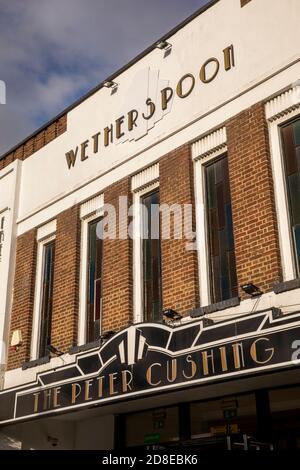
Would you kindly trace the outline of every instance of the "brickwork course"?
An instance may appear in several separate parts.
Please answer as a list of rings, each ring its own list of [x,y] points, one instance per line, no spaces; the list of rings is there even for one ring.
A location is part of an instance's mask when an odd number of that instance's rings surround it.
[[[229,168],[235,249],[238,284],[242,285],[251,282],[258,286],[263,291],[270,291],[276,283],[282,280],[277,219],[276,215],[268,133],[263,103],[259,103],[244,111],[231,119],[227,124],[227,136]],[[241,290],[239,295],[244,296]]]
[[[53,346],[64,352],[73,346],[77,344],[79,301],[79,289],[80,267],[81,223],[80,219],[79,206],[75,206],[58,215],[57,220],[57,227],[55,243],[55,256],[54,273],[53,296],[52,320],[51,341]]]
[[[172,309],[184,315],[190,310],[197,307],[199,303],[198,278],[197,251],[187,251],[187,244],[191,241],[186,239],[183,234],[182,239],[174,239],[174,214],[171,214],[171,240],[161,240],[162,278],[162,291],[163,305],[164,309]],[[190,145],[185,145],[164,156],[160,161],[159,167],[160,173],[160,204],[167,204],[170,206],[180,204],[182,208],[184,204],[193,204],[194,199],[193,182],[193,167],[191,157],[191,149]],[[191,228],[195,231],[195,215],[193,212]],[[165,227],[162,224],[162,231]]]
[[[23,343],[18,351],[13,351],[10,347],[8,359],[8,369],[13,369],[19,367],[30,358],[32,320],[34,301],[36,263],[37,248],[36,239],[36,230],[31,230],[18,238],[16,252],[16,263],[11,320],[10,331],[21,330]]]
[[[122,239],[119,236],[115,239],[105,239],[103,245],[103,302],[102,329],[103,333],[110,331],[115,331],[125,327],[133,320],[133,296],[132,247],[133,243],[130,238]],[[115,208],[117,215],[117,230],[121,230],[126,234],[128,223],[128,217],[120,222],[119,205],[119,196],[127,197],[128,204],[127,208],[129,208],[132,202],[130,178],[126,178],[107,188],[104,192],[104,199],[106,204],[110,204]]]

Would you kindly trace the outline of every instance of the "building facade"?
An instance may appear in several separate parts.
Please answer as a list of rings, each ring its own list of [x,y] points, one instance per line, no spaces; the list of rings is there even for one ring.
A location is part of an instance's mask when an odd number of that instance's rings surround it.
[[[280,449],[300,446],[299,358],[300,336],[300,61],[297,33],[300,6],[298,0],[214,0],[60,115],[0,159],[0,360],[1,366],[0,431],[21,441],[23,449],[108,449],[158,445],[165,446],[196,442],[200,448],[234,445],[244,435]]]

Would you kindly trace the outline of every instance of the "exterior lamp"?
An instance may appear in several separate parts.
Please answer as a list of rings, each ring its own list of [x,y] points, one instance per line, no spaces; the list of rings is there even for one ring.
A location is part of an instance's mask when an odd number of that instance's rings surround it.
[[[252,283],[248,283],[240,286],[241,288],[244,292],[252,297],[256,297],[262,295],[263,293],[259,288]]]
[[[182,319],[182,315],[175,311],[171,309],[168,309],[163,311],[163,317],[171,321],[178,321]]]
[[[110,80],[103,82],[103,86],[107,88],[111,88],[112,90],[116,90],[118,88],[118,84],[115,82],[111,80]]]
[[[156,45],[156,48],[162,50],[167,51],[171,49],[173,45],[168,42],[164,40],[161,40],[163,41],[159,41]]]

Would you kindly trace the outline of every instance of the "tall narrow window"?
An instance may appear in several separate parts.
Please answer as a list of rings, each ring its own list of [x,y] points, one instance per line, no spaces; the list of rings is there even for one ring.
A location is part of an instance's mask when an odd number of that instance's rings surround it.
[[[285,168],[287,192],[290,212],[290,219],[294,251],[297,276],[300,276],[300,119],[298,119],[281,128],[281,130],[283,149]]]
[[[55,242],[54,240],[44,245],[43,250],[43,264],[42,287],[41,312],[40,334],[39,353],[39,357],[45,356],[49,354],[49,347],[51,343],[51,332],[52,310],[53,288],[54,261],[55,253]]]
[[[88,224],[88,266],[87,273],[88,277],[87,282],[87,335],[86,339],[88,343],[97,340],[100,335],[102,304],[102,253],[103,247],[102,238],[98,236],[99,232],[100,224],[98,225],[101,219],[96,219]]]
[[[161,317],[162,302],[161,287],[161,259],[159,213],[159,191],[157,190],[147,195],[142,198],[142,202],[146,208],[143,212],[143,247],[142,251],[143,267],[143,290],[144,312],[144,321],[158,321]]]
[[[224,156],[219,159],[205,166],[206,186],[207,218],[209,246],[211,288],[211,298],[212,302],[219,302],[233,297],[238,295],[234,243],[231,204],[227,156]]]

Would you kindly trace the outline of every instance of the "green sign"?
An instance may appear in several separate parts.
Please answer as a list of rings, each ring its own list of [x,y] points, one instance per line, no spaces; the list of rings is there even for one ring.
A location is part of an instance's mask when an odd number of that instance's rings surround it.
[[[149,434],[146,434],[144,437],[144,443],[146,444],[150,444],[159,443],[160,441],[160,434],[158,433],[153,433]]]
[[[229,420],[236,417],[237,415],[237,410],[236,408],[234,409],[227,409],[223,410],[223,415],[224,419]]]

